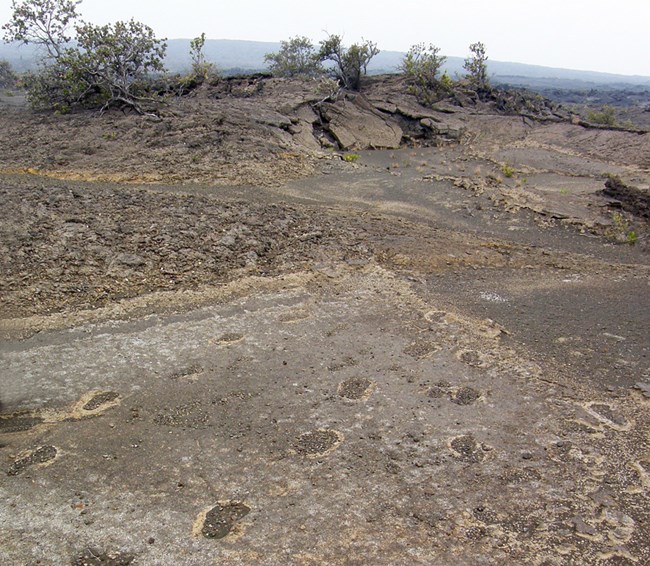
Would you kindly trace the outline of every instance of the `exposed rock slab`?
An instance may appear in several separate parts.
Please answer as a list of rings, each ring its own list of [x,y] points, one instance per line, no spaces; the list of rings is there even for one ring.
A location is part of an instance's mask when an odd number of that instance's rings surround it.
[[[339,143],[342,149],[359,149],[380,148],[395,149],[399,147],[404,133],[396,121],[383,116],[362,97],[358,96],[352,100],[347,100],[333,104],[323,104],[322,112],[324,117],[328,122],[328,129]]]

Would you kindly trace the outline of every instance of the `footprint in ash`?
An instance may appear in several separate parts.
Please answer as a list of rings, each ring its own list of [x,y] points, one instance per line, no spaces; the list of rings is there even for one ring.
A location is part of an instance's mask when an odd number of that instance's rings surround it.
[[[234,533],[237,523],[251,511],[250,507],[243,502],[239,501],[220,501],[214,506],[200,513],[195,521],[193,531],[194,536],[202,536],[209,539],[222,539]]]

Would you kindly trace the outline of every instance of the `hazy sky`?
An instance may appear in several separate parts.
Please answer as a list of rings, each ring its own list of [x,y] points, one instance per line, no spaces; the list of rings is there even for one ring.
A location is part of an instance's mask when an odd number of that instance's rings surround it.
[[[466,56],[470,42],[483,41],[491,59],[568,68],[650,76],[650,0],[432,0],[428,1],[404,0],[322,0],[317,2],[290,0],[84,0],[79,8],[85,20],[98,24],[133,18],[150,25],[159,36],[170,38],[192,38],[204,31],[209,39],[244,39],[266,41],[278,41],[296,35],[305,35],[317,43],[326,33],[343,34],[346,44],[363,38],[374,40],[382,50],[405,51],[416,42],[430,42],[440,47],[445,55]],[[11,0],[0,0],[0,22],[5,23],[11,14]]]

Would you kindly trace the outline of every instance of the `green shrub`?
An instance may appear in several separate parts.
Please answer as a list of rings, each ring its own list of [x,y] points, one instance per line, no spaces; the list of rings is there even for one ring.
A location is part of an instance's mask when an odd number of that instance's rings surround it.
[[[608,105],[604,105],[600,111],[589,111],[587,115],[588,121],[598,124],[609,126],[613,126],[617,125],[617,120],[615,115],[615,111],[613,107]]]
[[[431,44],[427,46],[423,43],[412,45],[398,68],[405,76],[409,85],[409,91],[416,96],[419,102],[425,105],[429,105],[438,100],[445,91],[449,90],[449,84],[450,78],[446,75],[445,81],[438,79],[438,74],[447,57],[439,55],[441,49]]]
[[[18,81],[18,77],[13,70],[10,63],[5,60],[0,60],[0,88],[11,88],[15,87]]]
[[[515,173],[515,169],[509,165],[508,164],[504,164],[501,169],[501,170],[505,177],[509,178],[513,177]]]
[[[489,89],[489,82],[487,72],[487,57],[484,43],[478,42],[471,45],[469,48],[472,55],[465,60],[463,66],[467,73],[467,78],[472,86],[477,89]]]
[[[448,72],[445,70],[441,77],[439,82],[442,86],[445,91],[450,91],[454,88],[454,83],[453,79],[449,76]]]
[[[614,212],[611,216],[612,220],[612,225],[608,231],[607,234],[610,238],[616,241],[626,243],[632,245],[636,244],[637,240],[637,235],[635,230],[631,230],[628,221],[622,213],[618,212]]]
[[[323,69],[317,53],[313,44],[308,38],[296,36],[286,41],[282,41],[280,51],[276,53],[270,53],[265,55],[265,60],[269,65],[269,69],[275,76],[284,77],[302,77],[309,78],[316,77],[323,73]]]

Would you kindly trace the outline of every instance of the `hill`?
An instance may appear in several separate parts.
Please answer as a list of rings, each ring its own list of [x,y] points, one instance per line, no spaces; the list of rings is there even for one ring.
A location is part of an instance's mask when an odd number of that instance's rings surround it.
[[[642,76],[635,76],[547,67],[513,62],[493,61],[489,60],[489,71],[494,82],[533,87],[542,81],[545,87],[573,89],[580,88],[591,88],[601,85],[607,85],[613,89],[620,86],[639,85],[650,88],[650,77]],[[207,58],[226,74],[233,74],[266,70],[264,54],[276,51],[280,48],[280,43],[238,40],[206,40],[204,50]],[[36,49],[30,46],[19,46],[15,44],[0,44],[0,59],[7,59],[17,71],[22,71],[34,68],[38,57]],[[182,72],[189,67],[189,39],[169,39],[166,63],[170,72]],[[369,72],[373,74],[394,73],[405,54],[397,51],[383,51],[370,63]],[[452,76],[463,73],[463,58],[448,56],[445,68]]]

